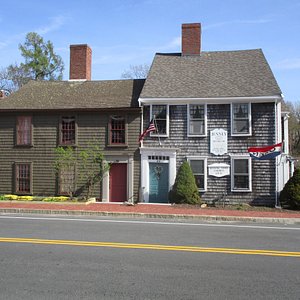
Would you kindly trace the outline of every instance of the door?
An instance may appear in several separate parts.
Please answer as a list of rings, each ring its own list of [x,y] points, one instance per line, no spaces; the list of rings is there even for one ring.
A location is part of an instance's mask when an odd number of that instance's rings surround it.
[[[109,201],[112,202],[122,202],[127,201],[127,164],[125,163],[114,163],[110,165],[109,175],[110,173],[109,182]]]
[[[169,163],[159,163],[154,162],[149,164],[149,202],[154,203],[168,203],[169,183]]]

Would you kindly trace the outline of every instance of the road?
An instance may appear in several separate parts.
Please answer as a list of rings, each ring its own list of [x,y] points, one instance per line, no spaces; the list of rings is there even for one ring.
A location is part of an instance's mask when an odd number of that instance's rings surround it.
[[[0,299],[31,299],[173,299],[300,299],[300,225],[277,225],[229,223],[212,223],[182,222],[167,220],[117,219],[82,217],[59,217],[7,215],[0,215]]]

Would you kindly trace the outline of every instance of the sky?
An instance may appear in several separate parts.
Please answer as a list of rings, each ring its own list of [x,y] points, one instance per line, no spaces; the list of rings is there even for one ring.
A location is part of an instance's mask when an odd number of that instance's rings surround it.
[[[281,89],[286,101],[295,102],[300,102],[300,0],[165,0],[51,0],[8,0],[0,0],[0,68],[4,68],[13,63],[24,62],[17,45],[24,43],[26,34],[30,32],[36,32],[42,36],[45,42],[49,40],[53,43],[55,53],[60,55],[65,63],[64,80],[69,80],[69,46],[75,44],[88,44],[92,49],[92,80],[101,80],[120,79],[123,72],[129,69],[131,65],[150,64],[156,52],[181,52],[181,23],[202,23],[201,47],[202,51],[225,51],[229,50],[262,49]]]

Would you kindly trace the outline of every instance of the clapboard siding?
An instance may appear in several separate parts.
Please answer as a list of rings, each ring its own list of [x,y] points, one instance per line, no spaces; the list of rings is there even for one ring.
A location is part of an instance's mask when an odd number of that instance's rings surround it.
[[[58,114],[58,113],[32,113],[33,131],[33,147],[25,147],[15,146],[15,132],[16,118],[19,114],[1,114],[0,119],[0,194],[14,193],[14,166],[15,162],[31,162],[33,165],[33,194],[38,195],[49,196],[57,194],[57,180],[53,165],[54,165],[55,154],[54,149],[58,146],[59,124],[61,115],[76,115],[77,129],[77,142],[76,151],[86,149],[92,141],[98,142],[106,155],[111,153],[132,156],[134,160],[134,188],[135,200],[138,199],[139,184],[140,178],[140,158],[138,148],[138,135],[140,131],[140,113],[136,111],[128,111],[124,110],[121,114],[125,116],[128,123],[128,142],[126,147],[107,147],[108,124],[110,115],[120,115],[120,113],[112,110],[111,113],[103,112],[92,113],[84,112]],[[100,182],[95,188],[95,196],[100,197]],[[78,175],[77,189],[85,184]]]
[[[160,137],[161,148],[177,148],[177,170],[187,156],[202,156],[207,158],[207,165],[215,163],[222,163],[231,164],[231,155],[248,155],[247,148],[254,146],[270,145],[275,143],[275,114],[274,103],[251,103],[252,123],[252,136],[243,137],[231,136],[231,125],[230,104],[207,104],[207,129],[208,135],[205,137],[187,137],[187,105],[169,105],[169,137],[166,138]],[[257,204],[269,205],[274,204],[276,183],[275,182],[275,160],[268,161],[252,161],[252,192],[231,192],[231,175],[219,178],[211,176],[207,176],[207,191],[201,194],[202,198],[206,201],[210,202],[215,201],[220,201],[225,193],[225,200],[230,203],[253,202]],[[228,132],[228,153],[225,155],[217,156],[210,153],[210,131],[217,128],[222,128]],[[160,147],[158,138],[147,136],[144,140],[144,147]],[[150,118],[150,106],[144,106],[144,129],[147,125]]]

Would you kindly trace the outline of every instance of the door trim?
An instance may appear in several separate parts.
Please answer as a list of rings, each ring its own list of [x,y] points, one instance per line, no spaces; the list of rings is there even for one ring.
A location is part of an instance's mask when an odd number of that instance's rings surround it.
[[[149,203],[149,162],[152,162],[156,161],[148,158],[151,157],[168,157],[169,167],[169,192],[175,182],[176,174],[176,149],[172,148],[168,149],[158,148],[140,148],[141,158],[141,182],[140,201],[142,202]],[[165,160],[160,160],[161,163]]]
[[[105,163],[126,163],[127,165],[127,201],[130,201],[134,196],[134,161],[132,156],[123,156],[115,155],[117,156],[111,155],[109,155],[105,157]],[[109,172],[108,172],[104,175],[102,183],[102,202],[110,202],[109,195]]]

